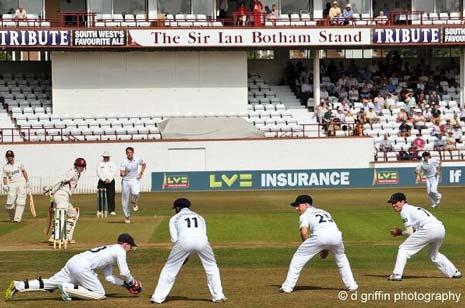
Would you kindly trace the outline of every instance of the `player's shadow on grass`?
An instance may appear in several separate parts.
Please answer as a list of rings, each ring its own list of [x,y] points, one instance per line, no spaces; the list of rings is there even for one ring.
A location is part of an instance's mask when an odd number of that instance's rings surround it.
[[[304,285],[299,285],[294,288],[293,292],[299,291],[314,290],[329,290],[342,291],[346,289],[341,288],[329,288],[316,286]],[[279,287],[280,289],[281,285],[269,285],[272,287],[276,287],[276,288],[279,292]]]
[[[443,276],[434,276],[416,275],[406,275],[402,276],[402,279],[428,279],[435,278],[433,279],[441,278],[450,279],[450,278]],[[383,274],[384,275],[374,274],[368,274],[363,276],[370,277],[374,277],[383,278],[387,280],[388,280],[389,275]]]

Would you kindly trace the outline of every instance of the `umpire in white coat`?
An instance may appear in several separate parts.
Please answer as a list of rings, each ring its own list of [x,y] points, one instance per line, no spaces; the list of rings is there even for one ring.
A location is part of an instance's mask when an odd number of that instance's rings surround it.
[[[108,210],[111,215],[115,215],[115,181],[116,167],[114,163],[110,159],[111,156],[109,152],[105,151],[102,155],[102,161],[99,162],[97,166],[97,175],[99,179],[97,189],[106,189],[108,205]]]
[[[181,198],[174,201],[173,207],[176,213],[169,221],[169,229],[172,243],[174,243],[167,261],[161,272],[156,288],[151,298],[151,303],[158,304],[164,302],[174,284],[177,274],[190,255],[194,253],[198,255],[206,272],[208,285],[212,298],[213,302],[227,301],[223,293],[220,277],[220,273],[217,265],[213,251],[208,241],[206,230],[206,226],[204,218],[189,209],[191,204],[189,199]]]

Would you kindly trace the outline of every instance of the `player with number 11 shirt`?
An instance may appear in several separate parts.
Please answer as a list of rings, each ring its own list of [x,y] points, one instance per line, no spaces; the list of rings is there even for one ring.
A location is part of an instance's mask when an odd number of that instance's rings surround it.
[[[191,254],[198,254],[207,275],[207,283],[214,303],[227,300],[223,293],[219,271],[213,251],[208,241],[205,221],[203,217],[189,209],[191,205],[190,201],[184,198],[180,198],[174,201],[173,208],[176,213],[169,221],[169,228],[171,239],[173,246],[167,261],[160,274],[159,280],[151,299],[151,303],[158,304],[164,302],[174,284],[176,277],[182,266],[187,260]]]

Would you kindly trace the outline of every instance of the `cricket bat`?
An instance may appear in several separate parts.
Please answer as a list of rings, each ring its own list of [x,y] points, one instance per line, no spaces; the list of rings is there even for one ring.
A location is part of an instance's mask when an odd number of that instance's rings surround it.
[[[54,215],[53,201],[53,197],[50,198],[51,201],[50,205],[48,209],[48,215],[47,222],[43,230],[43,233],[46,235],[48,235],[51,229]]]
[[[29,203],[30,211],[33,217],[36,218],[37,216],[36,212],[35,207],[34,201],[32,193],[29,193]]]

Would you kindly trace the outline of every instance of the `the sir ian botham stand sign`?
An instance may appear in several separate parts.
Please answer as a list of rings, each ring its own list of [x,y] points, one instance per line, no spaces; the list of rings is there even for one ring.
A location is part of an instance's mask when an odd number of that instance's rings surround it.
[[[287,29],[204,29],[200,30],[188,29],[141,29],[129,30],[129,47],[241,47],[271,47],[294,46],[355,46],[370,45],[371,41],[371,36],[370,29],[337,28],[329,29],[316,29],[291,28]]]

